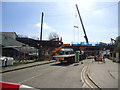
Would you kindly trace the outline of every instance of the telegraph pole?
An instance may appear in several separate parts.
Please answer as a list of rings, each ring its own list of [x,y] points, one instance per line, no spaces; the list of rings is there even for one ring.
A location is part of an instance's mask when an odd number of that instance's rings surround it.
[[[43,17],[44,15],[42,11],[41,23],[41,28],[40,37],[39,50],[39,60],[42,60],[42,35],[43,23]]]
[[[83,23],[79,10],[77,4],[76,5],[76,6],[80,20],[80,21],[82,25],[83,31],[85,36],[84,37],[87,43],[89,43],[86,33]]]
[[[42,41],[42,35],[43,23],[43,17],[44,15],[42,11],[41,23],[41,32],[40,37],[40,41]]]

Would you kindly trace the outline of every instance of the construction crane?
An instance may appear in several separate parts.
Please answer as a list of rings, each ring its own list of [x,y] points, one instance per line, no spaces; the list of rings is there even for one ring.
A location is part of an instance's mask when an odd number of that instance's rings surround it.
[[[86,41],[87,44],[89,44],[89,43],[85,29],[83,23],[79,10],[77,4],[76,5],[76,6],[80,20],[83,30],[85,36],[84,37]]]

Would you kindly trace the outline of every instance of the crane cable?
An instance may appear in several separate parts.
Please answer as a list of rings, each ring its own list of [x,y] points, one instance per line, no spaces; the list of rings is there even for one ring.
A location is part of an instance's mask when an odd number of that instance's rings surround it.
[[[75,43],[75,40],[78,44],[79,40],[79,29],[78,25],[75,25],[75,20],[74,21],[74,25],[73,29],[74,27],[73,34],[73,40]],[[75,19],[77,18],[77,13],[75,16]],[[77,31],[76,30],[77,28]],[[77,33],[77,36],[76,34]]]
[[[73,43],[74,43],[76,39],[75,36],[75,24],[77,16],[77,14],[75,14],[74,22],[73,31]]]

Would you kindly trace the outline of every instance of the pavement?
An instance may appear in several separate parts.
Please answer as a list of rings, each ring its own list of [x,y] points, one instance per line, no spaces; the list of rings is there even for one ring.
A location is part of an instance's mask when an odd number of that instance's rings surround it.
[[[118,68],[118,67],[120,64],[118,63],[112,62],[112,60],[106,59],[105,60],[106,62],[105,63],[101,62],[98,62],[92,61],[92,58],[91,60],[88,67],[89,67],[88,70],[88,76],[98,87],[103,88],[118,88],[119,87],[118,84],[118,71],[119,73]]]
[[[47,61],[34,62],[35,63],[24,64],[16,66],[12,66],[2,67],[2,71],[1,69],[2,73],[18,70],[28,68],[40,65],[48,64],[56,61],[54,60],[45,60]]]

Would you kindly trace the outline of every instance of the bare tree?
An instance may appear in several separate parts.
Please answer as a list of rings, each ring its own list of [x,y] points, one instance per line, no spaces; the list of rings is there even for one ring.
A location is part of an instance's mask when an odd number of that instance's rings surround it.
[[[49,35],[48,39],[49,37],[49,41],[50,40],[59,38],[59,35],[57,33],[53,32],[52,31]]]

